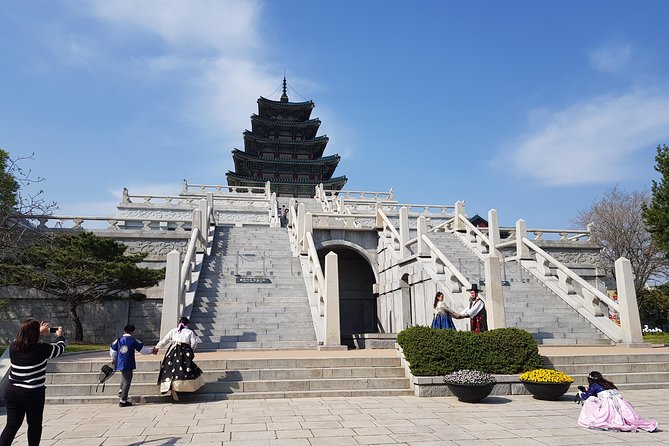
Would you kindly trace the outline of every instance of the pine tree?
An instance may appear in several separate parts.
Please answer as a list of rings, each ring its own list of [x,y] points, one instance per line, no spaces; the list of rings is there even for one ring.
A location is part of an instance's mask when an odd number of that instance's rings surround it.
[[[657,150],[655,170],[661,174],[661,181],[652,180],[652,199],[649,205],[643,204],[643,216],[645,224],[653,239],[658,248],[665,253],[669,254],[669,147],[666,145],[658,145]]]

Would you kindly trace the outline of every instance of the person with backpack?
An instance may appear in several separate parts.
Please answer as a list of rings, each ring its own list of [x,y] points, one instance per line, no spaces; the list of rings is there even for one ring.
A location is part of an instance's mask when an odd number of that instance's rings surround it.
[[[142,342],[133,337],[136,326],[129,324],[124,327],[124,334],[110,345],[110,355],[114,364],[115,370],[120,371],[122,376],[119,393],[119,407],[127,407],[132,406],[132,402],[129,400],[128,396],[133,376],[133,371],[136,367],[135,354],[136,351],[142,354],[152,354],[154,350],[150,347],[145,347]]]

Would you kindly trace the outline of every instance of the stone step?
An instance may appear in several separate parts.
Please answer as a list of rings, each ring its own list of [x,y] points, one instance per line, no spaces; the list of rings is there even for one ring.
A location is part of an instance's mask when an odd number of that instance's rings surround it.
[[[226,340],[217,341],[218,337],[210,339],[206,336],[202,338],[202,343],[198,348],[204,351],[208,351],[220,349],[243,350],[257,350],[270,349],[277,350],[288,349],[292,350],[303,349],[313,349],[318,346],[315,338],[312,340],[290,340],[260,339],[254,342],[248,341],[224,341]]]
[[[183,394],[187,401],[219,399],[275,398],[280,397],[317,397],[349,395],[370,396],[393,395],[410,395],[409,383],[398,357],[310,357],[274,358],[195,359],[203,370],[206,384],[194,394]],[[104,361],[74,361],[70,358],[61,362],[57,359],[49,361],[47,377],[47,402],[51,404],[116,402],[121,376],[118,372],[106,382],[104,392],[100,389],[96,392],[99,370]],[[138,361],[131,389],[131,396],[136,402],[165,401],[164,397],[158,396],[159,388],[157,383],[159,360]]]
[[[249,381],[253,380],[269,382],[275,380],[352,379],[393,378],[405,378],[404,370],[400,367],[364,367],[312,368],[268,369],[219,370],[209,371],[203,370],[203,377],[206,382],[228,382]],[[68,372],[48,373],[46,385],[98,385],[98,373],[88,372],[76,373]],[[158,368],[153,370],[135,371],[133,375],[133,385],[138,384],[155,385],[158,374]],[[116,373],[105,383],[109,386],[119,386],[121,381],[121,373]]]
[[[200,337],[205,336],[247,336],[250,334],[261,336],[274,336],[278,339],[282,339],[279,336],[298,337],[314,336],[314,331],[313,327],[305,328],[298,328],[287,330],[280,328],[267,328],[253,332],[238,328],[222,328],[218,326],[206,329],[194,329],[194,333]]]
[[[220,400],[246,400],[308,398],[331,398],[354,397],[376,397],[399,396],[413,396],[413,391],[409,389],[356,389],[352,390],[330,390],[306,391],[254,392],[228,393],[212,394],[199,392],[180,394],[180,402],[198,402]],[[115,395],[101,396],[46,396],[46,403],[55,405],[72,404],[86,404],[90,403],[105,404],[116,404],[119,398]],[[163,396],[151,395],[147,396],[134,394],[134,383],[130,390],[132,400],[141,404],[149,403],[172,402],[171,396]]]

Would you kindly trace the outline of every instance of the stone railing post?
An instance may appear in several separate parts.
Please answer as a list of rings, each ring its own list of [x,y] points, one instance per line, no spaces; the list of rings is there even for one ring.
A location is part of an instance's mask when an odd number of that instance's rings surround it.
[[[196,241],[196,252],[203,252],[206,246],[203,241],[203,237],[202,222],[201,212],[199,208],[194,208],[192,215],[192,231],[199,231],[199,235]]]
[[[488,323],[490,329],[505,328],[506,324],[504,300],[503,289],[501,280],[499,256],[489,255],[484,258],[485,279],[486,291],[486,302]]]
[[[129,192],[127,188],[125,186],[122,191],[122,203],[129,203],[131,202],[129,198]]]
[[[308,249],[305,237],[305,210],[306,208],[304,203],[298,203],[297,220],[297,230],[298,240],[299,254],[303,255],[307,253],[307,249]]]
[[[311,212],[306,212],[304,218],[304,233],[312,233],[313,235],[313,216]]]
[[[389,200],[394,200],[394,189],[392,188],[390,188],[389,193]]]
[[[380,213],[381,209],[381,205],[382,204],[377,201],[375,204],[375,229],[379,230],[383,229],[384,223]]]
[[[595,228],[595,224],[593,222],[586,224],[586,229],[588,233],[588,241],[592,241],[592,235]]]
[[[516,252],[517,260],[527,260],[532,258],[530,251],[523,241],[523,238],[527,238],[527,233],[526,224],[524,220],[520,219],[516,221]]]
[[[180,254],[176,249],[167,254],[166,263],[166,272],[164,286],[163,302],[161,319],[160,338],[167,334],[169,330],[176,326],[179,318],[179,299],[181,291],[180,274],[181,267]]]
[[[184,179],[182,183],[182,189],[181,193],[183,194],[187,194],[188,192],[188,183],[186,179]]]
[[[270,198],[271,190],[271,186],[270,181],[266,181],[264,189],[265,189],[265,197],[269,199]]]
[[[495,247],[500,243],[501,239],[499,225],[499,221],[497,211],[494,209],[490,209],[488,213],[488,237],[490,246],[489,247],[489,253],[500,258],[502,257],[500,251]]]
[[[204,239],[206,242],[208,235],[208,222],[209,220],[208,215],[207,199],[200,199],[198,205],[200,212],[201,223],[200,228],[201,232]]]
[[[325,256],[325,280],[326,284],[325,295],[325,334],[324,345],[327,347],[335,347],[341,345],[340,323],[339,300],[339,282],[337,253],[331,252]]]
[[[410,255],[410,250],[405,246],[409,240],[409,226],[408,209],[405,205],[400,208],[400,241],[399,239],[400,247],[400,253],[402,260]]]
[[[455,212],[454,225],[453,229],[456,231],[463,232],[466,230],[465,225],[461,218],[465,216],[464,205],[464,201],[456,201],[455,206]]]
[[[430,255],[429,248],[427,244],[423,239],[423,235],[427,235],[427,224],[425,216],[418,216],[417,225],[417,255],[420,257],[427,257]]]
[[[633,344],[639,344],[643,343],[643,339],[634,283],[634,278],[630,261],[623,257],[615,261],[616,284],[617,288],[621,327],[622,331],[622,339],[624,343]]]
[[[206,199],[207,207],[210,207],[213,211],[214,207],[214,196],[213,192],[207,192],[206,195]]]

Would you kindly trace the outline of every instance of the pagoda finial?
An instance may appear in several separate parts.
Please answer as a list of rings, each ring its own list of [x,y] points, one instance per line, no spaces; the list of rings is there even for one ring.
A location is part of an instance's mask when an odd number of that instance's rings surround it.
[[[287,93],[287,85],[285,76],[284,74],[283,83],[283,92],[281,98],[281,102],[288,102],[289,100]]]

